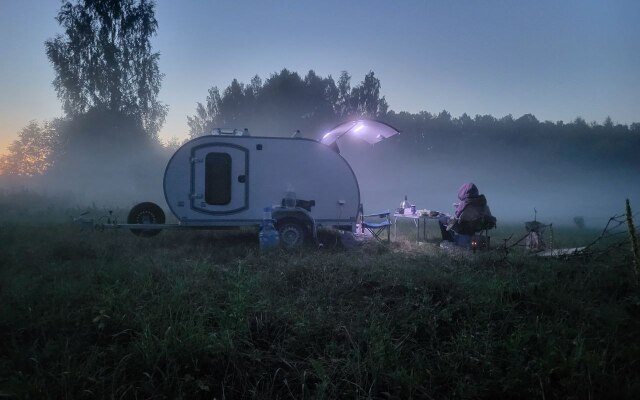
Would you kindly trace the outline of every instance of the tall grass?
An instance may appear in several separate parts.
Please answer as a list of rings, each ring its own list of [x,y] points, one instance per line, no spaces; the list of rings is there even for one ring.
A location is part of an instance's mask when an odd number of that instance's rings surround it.
[[[225,233],[168,231],[152,239],[139,238],[120,230],[99,232],[66,223],[32,224],[3,223],[0,228],[0,394],[17,398],[525,398],[633,398],[640,394],[640,378],[636,372],[640,351],[638,344],[640,301],[625,254],[602,261],[586,259],[543,259],[499,251],[479,254],[449,253],[438,248],[436,239],[417,245],[409,233],[388,245],[369,243],[354,250],[344,250],[330,233],[325,233],[326,247],[259,254],[254,232]]]

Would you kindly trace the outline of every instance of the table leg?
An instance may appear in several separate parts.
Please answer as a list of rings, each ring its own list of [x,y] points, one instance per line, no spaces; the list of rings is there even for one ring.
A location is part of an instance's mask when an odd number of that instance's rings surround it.
[[[397,219],[399,218],[395,217],[394,220],[394,240],[397,241]]]
[[[424,219],[423,220],[423,235],[425,243],[427,241],[426,230],[426,221],[428,220]]]

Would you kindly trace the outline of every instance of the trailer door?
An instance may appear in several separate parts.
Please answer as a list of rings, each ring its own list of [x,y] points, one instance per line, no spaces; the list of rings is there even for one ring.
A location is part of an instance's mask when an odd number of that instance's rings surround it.
[[[209,144],[193,149],[191,160],[191,207],[196,210],[212,214],[232,214],[245,210],[248,206],[248,150],[238,145],[220,143],[222,144]]]

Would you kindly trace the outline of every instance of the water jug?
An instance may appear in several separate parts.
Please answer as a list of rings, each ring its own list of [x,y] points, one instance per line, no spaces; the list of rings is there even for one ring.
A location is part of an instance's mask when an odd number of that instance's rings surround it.
[[[261,251],[267,251],[279,247],[279,232],[275,229],[270,206],[264,209],[263,219],[260,230],[259,235],[259,245]]]

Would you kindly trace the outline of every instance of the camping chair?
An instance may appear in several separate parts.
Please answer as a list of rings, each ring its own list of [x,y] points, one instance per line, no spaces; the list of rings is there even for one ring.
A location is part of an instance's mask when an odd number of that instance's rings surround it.
[[[471,246],[474,251],[477,249],[482,249],[486,250],[490,249],[490,237],[488,231],[496,227],[496,218],[492,216],[484,216],[478,223],[479,231],[474,234],[471,242]]]
[[[467,247],[474,251],[478,249],[487,250],[490,248],[490,238],[488,231],[496,227],[496,219],[492,216],[483,216],[481,218],[463,222],[456,231],[455,241],[458,246]]]
[[[487,220],[486,218],[483,218],[479,225],[479,231],[474,234],[471,239],[471,247],[474,252],[476,249],[485,250],[490,250],[490,241],[489,230],[496,227],[495,217],[491,220]]]
[[[373,237],[380,241],[382,241],[381,235],[386,231],[387,235],[387,242],[390,242],[390,228],[392,224],[390,217],[390,211],[388,210],[384,212],[373,214],[363,215],[363,207],[361,203],[359,210],[360,220],[360,233],[364,235],[365,229],[371,233]],[[366,221],[365,218],[377,218],[379,222],[374,222]]]

